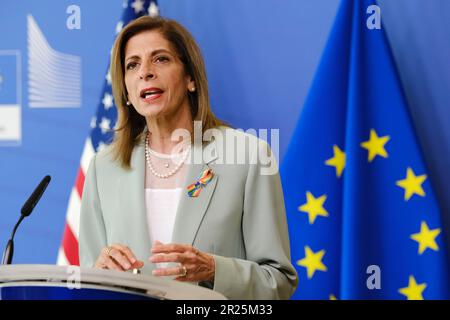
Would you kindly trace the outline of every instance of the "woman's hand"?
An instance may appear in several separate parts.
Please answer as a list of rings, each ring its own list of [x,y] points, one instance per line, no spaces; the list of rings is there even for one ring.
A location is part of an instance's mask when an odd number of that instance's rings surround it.
[[[178,276],[174,280],[196,282],[201,281],[209,281],[214,282],[215,268],[215,262],[212,255],[202,252],[190,245],[178,244],[164,244],[155,240],[151,252],[153,254],[149,259],[150,262],[155,263],[175,262],[180,264],[180,266],[169,268],[161,268],[153,270],[153,276]]]
[[[126,271],[132,269],[138,269],[143,267],[144,263],[138,260],[130,249],[126,246],[119,244],[114,244],[110,246],[103,248],[94,266],[96,268],[107,269],[121,271]]]

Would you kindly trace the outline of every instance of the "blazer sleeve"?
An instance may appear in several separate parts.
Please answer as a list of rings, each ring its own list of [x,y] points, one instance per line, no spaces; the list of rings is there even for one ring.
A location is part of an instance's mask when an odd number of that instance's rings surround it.
[[[220,292],[230,299],[289,299],[297,287],[298,279],[296,271],[291,263],[289,239],[282,187],[277,167],[273,174],[264,174],[264,169],[258,160],[255,164],[250,164],[245,186],[244,205],[242,228],[246,258],[246,260],[214,255],[216,265],[214,286],[214,290]],[[266,151],[276,167],[276,162],[267,143],[260,140],[259,145],[259,150]]]
[[[107,244],[105,226],[102,213],[97,184],[96,163],[97,155],[94,155],[91,161],[86,176],[82,196],[80,215],[79,249],[80,267],[93,267],[101,251]]]

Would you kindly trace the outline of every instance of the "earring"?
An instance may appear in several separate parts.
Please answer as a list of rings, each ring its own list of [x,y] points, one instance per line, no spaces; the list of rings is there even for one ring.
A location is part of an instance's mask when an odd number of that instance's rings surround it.
[[[196,89],[197,88],[193,87],[189,89],[190,92],[194,92]]]
[[[130,106],[131,104],[130,100],[129,102],[128,100],[126,103],[127,106]]]

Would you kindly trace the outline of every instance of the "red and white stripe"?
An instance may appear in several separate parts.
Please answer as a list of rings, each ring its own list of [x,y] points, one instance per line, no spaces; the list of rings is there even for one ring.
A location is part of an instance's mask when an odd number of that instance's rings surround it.
[[[90,162],[95,153],[95,151],[92,145],[91,139],[88,138],[85,144],[80,163],[80,165],[75,183],[72,189],[68,206],[62,243],[58,253],[57,265],[79,265],[78,245],[80,212],[81,202],[82,195],[85,177]]]

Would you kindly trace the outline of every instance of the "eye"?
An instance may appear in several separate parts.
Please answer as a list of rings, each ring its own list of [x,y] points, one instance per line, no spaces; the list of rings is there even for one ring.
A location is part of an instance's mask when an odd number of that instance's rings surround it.
[[[169,60],[170,59],[166,56],[162,55],[163,56],[157,56],[155,59],[156,62],[165,63],[163,62],[168,62]]]
[[[136,68],[137,63],[135,62],[129,62],[126,66],[126,70],[132,70]]]

